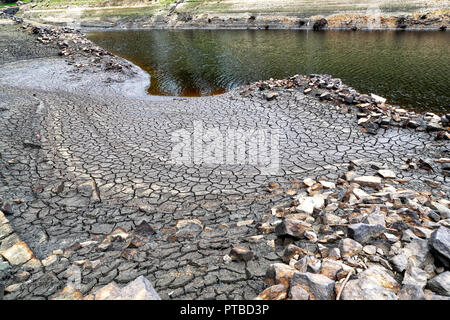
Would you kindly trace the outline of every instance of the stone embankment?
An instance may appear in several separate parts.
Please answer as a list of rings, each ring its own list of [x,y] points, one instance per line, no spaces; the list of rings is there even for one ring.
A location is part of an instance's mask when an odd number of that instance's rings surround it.
[[[0,298],[5,299],[319,299],[449,299],[450,161],[448,127],[449,115],[419,114],[391,105],[380,96],[361,94],[331,76],[323,75],[296,76],[282,80],[261,81],[218,96],[195,98],[167,98],[159,100],[143,95],[127,95],[129,81],[145,82],[136,68],[129,63],[97,47],[76,30],[36,25],[8,15],[17,25],[0,25],[0,48],[3,53],[0,62],[0,218]],[[169,157],[174,130],[192,130],[194,120],[223,132],[230,128],[250,131],[256,128],[280,131],[279,170],[272,175],[262,175],[258,167],[250,163],[230,165],[197,163],[175,164]]]

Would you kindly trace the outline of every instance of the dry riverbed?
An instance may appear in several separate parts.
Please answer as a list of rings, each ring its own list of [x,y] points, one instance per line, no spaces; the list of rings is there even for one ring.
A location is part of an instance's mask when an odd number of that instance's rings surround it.
[[[0,156],[0,297],[4,299],[128,299],[137,297],[171,299],[376,299],[449,299],[450,144],[447,115],[417,114],[390,104],[381,97],[361,94],[331,76],[322,75],[294,76],[288,79],[259,82],[216,96],[196,98],[152,97],[145,94],[149,79],[142,70],[96,46],[77,31],[27,23],[18,18],[0,18]],[[177,164],[171,161],[172,133],[181,129],[192,132],[195,121],[224,133],[231,129],[280,131],[279,169],[271,175],[264,175],[258,166],[194,163]]]

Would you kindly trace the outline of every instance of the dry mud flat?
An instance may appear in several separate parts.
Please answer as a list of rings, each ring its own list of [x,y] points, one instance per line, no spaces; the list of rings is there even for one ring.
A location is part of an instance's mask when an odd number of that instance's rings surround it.
[[[257,83],[219,96],[196,98],[157,98],[144,95],[148,78],[141,70],[95,46],[81,34],[72,30],[23,24],[17,17],[18,25],[1,18],[0,111],[0,198],[0,295],[5,299],[117,299],[140,298],[185,299],[334,299],[448,299],[449,293],[449,161],[448,118],[435,115],[417,115],[382,102],[379,97],[360,94],[331,77],[315,75]],[[279,130],[279,170],[271,175],[263,175],[259,166],[194,163],[175,164],[170,158],[173,132],[182,129],[193,132],[195,121],[201,121],[204,128],[217,128],[225,136],[230,128],[248,130]]]

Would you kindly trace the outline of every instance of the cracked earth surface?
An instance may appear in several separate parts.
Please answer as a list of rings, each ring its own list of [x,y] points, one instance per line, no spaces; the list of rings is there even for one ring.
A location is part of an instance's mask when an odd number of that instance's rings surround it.
[[[14,234],[27,244],[40,261],[59,249],[65,250],[52,264],[28,269],[30,279],[16,291],[5,295],[3,299],[42,299],[50,297],[66,285],[68,268],[80,260],[101,260],[100,268],[83,268],[81,278],[81,293],[86,295],[111,282],[126,283],[143,274],[148,278],[163,299],[253,299],[264,287],[263,280],[267,267],[274,262],[281,261],[281,253],[267,241],[275,239],[275,235],[267,235],[261,240],[252,243],[248,238],[257,234],[256,224],[273,208],[292,199],[284,192],[267,193],[267,185],[274,182],[289,189],[307,177],[325,177],[333,181],[345,172],[349,161],[361,158],[385,163],[390,167],[398,167],[409,158],[430,158],[448,153],[448,142],[433,141],[429,133],[394,127],[380,129],[377,135],[364,134],[357,126],[355,114],[336,111],[333,106],[297,91],[284,91],[276,100],[268,101],[258,96],[242,97],[237,90],[219,96],[196,98],[171,98],[157,99],[144,95],[145,77],[142,73],[107,86],[103,80],[114,75],[84,73],[66,77],[72,70],[61,57],[47,53],[23,61],[18,58],[0,64],[0,99],[1,171],[0,194],[3,201],[14,201],[12,214],[7,216]],[[193,130],[194,121],[202,121],[205,127],[218,129],[225,134],[227,129],[280,129],[280,169],[277,175],[263,176],[258,167],[250,165],[178,165],[171,162],[172,133],[178,129]],[[144,219],[156,231],[136,251],[125,251],[114,247],[101,251],[85,242],[100,239],[119,227],[131,233]],[[415,187],[436,192],[423,182],[425,178],[433,180],[448,188],[448,178],[435,173],[406,171],[399,173],[398,178],[412,179]],[[255,252],[256,257],[252,261],[223,263],[222,258],[236,244],[245,244]],[[5,287],[14,282],[22,267],[15,266],[2,272]],[[66,249],[76,242],[85,243],[81,248]]]

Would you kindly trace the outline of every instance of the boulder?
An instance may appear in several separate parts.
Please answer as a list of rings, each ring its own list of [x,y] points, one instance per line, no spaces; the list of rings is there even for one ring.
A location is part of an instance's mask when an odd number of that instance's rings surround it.
[[[294,219],[284,219],[283,221],[276,226],[275,231],[276,235],[279,236],[290,236],[296,238],[302,238],[306,230],[310,230],[312,229],[312,225],[303,221]]]
[[[428,246],[430,250],[433,255],[445,268],[450,269],[450,229],[443,226],[433,232],[428,240]]]
[[[440,295],[446,296],[450,296],[450,271],[446,271],[442,273],[429,280],[426,287],[433,291]]]
[[[358,224],[353,224],[348,226],[348,234],[350,237],[358,242],[363,244],[369,241],[374,237],[378,237],[379,236],[384,232],[385,232],[385,227],[383,226],[378,224],[372,225],[361,223],[356,223]]]
[[[366,278],[359,278],[357,279],[348,281],[348,282],[342,292],[341,296],[341,300],[398,300],[397,296],[391,291],[386,289],[373,280]]]
[[[266,289],[254,299],[257,300],[282,300],[286,299],[287,295],[287,291],[285,286],[281,284],[279,284],[270,287]]]
[[[296,271],[296,269],[288,265],[281,263],[276,263],[270,265],[266,272],[265,282],[270,285],[282,284],[286,287],[289,287],[289,284],[293,275]]]
[[[339,243],[339,247],[340,253],[342,257],[347,258],[355,255],[361,252],[363,247],[361,244],[356,241],[349,238],[344,238],[346,239],[342,239]]]
[[[308,292],[300,286],[296,285],[290,288],[290,293],[289,295],[291,300],[309,300],[310,296]]]
[[[406,284],[408,285],[403,285],[402,289],[399,291],[397,295],[399,300],[425,300],[425,295],[421,286]]]
[[[334,290],[335,282],[327,277],[321,274],[315,274],[307,272],[305,273],[295,272],[292,277],[291,282],[291,287],[295,286],[299,286],[305,290],[309,295],[311,300],[330,300],[334,299]]]
[[[322,18],[320,19],[315,21],[313,25],[313,30],[315,31],[319,31],[323,29],[328,25],[328,21],[324,18]]]

